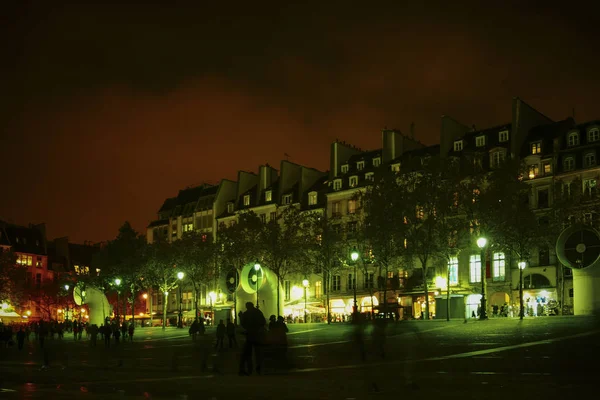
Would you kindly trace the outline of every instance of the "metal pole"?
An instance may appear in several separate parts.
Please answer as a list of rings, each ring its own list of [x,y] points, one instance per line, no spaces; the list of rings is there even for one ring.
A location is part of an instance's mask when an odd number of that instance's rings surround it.
[[[524,313],[523,294],[523,268],[519,268],[520,272],[520,276],[519,283],[520,281],[519,288],[519,294],[520,306],[519,317],[521,321],[524,317]]]
[[[355,260],[354,267],[354,272],[352,284],[353,284],[353,293],[354,309],[354,313],[353,318],[355,318],[358,313],[357,299],[356,286],[356,279],[357,267],[357,263]]]
[[[304,298],[305,302],[304,314],[304,323],[307,323],[307,288],[305,285],[304,290]]]
[[[485,247],[483,247],[481,251],[481,296],[482,294],[481,303],[481,307],[480,320],[484,320],[487,319],[487,315],[486,306],[487,308],[486,299],[486,254]]]
[[[256,289],[256,307],[258,310],[259,306],[259,270],[256,270],[256,284],[257,288]]]
[[[182,315],[182,288],[181,283],[180,281],[179,288],[179,307],[178,324],[178,328],[183,328]]]
[[[119,323],[120,325],[120,312],[119,308],[120,302],[120,294],[118,290],[117,291],[117,297],[116,316],[117,320]]]

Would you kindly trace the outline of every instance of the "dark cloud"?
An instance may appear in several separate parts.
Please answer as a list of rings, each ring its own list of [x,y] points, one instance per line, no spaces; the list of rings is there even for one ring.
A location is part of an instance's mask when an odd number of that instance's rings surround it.
[[[276,166],[286,152],[297,162],[326,170],[330,142],[338,137],[364,148],[378,147],[381,127],[396,127],[405,131],[415,121],[417,137],[428,145],[438,140],[440,115],[448,114],[468,124],[493,125],[510,121],[510,98],[518,95],[554,119],[563,118],[575,108],[577,120],[599,118],[599,94],[596,13],[570,2],[570,8],[557,10],[545,4],[471,2],[428,4],[395,2],[348,8],[348,2],[249,4],[244,7],[216,4],[193,7],[156,5],[95,6],[91,5],[41,6],[35,2],[18,1],[4,6],[0,39],[6,58],[0,69],[2,76],[0,155],[4,172],[0,216],[20,223],[46,221],[51,236],[68,235],[77,240],[110,238],[126,218],[142,231],[164,199],[187,185],[236,177],[237,169],[254,170],[265,161]]]

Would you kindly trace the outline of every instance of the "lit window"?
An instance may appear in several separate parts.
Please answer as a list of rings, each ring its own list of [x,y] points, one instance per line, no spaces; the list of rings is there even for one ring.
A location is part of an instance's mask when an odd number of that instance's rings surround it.
[[[451,257],[448,263],[449,275],[449,283],[451,286],[454,285],[458,285],[458,258],[456,257]]]
[[[284,205],[288,205],[292,203],[292,194],[288,194],[283,196],[283,203]]]
[[[249,206],[250,204],[250,195],[244,195],[243,202],[244,206]]]
[[[376,167],[380,166],[381,162],[381,158],[378,157],[373,159],[373,166]]]
[[[600,140],[600,129],[598,128],[593,128],[588,131],[588,142],[595,142],[599,140]]]
[[[470,258],[470,282],[473,283],[480,283],[481,281],[481,259],[480,255],[471,255]]]
[[[234,209],[234,204],[232,203],[228,203],[227,206],[227,212],[229,213],[233,213]]]
[[[372,172],[370,172],[365,174],[365,179],[369,181],[373,181],[374,179],[374,173]]]
[[[348,164],[345,164],[341,166],[341,172],[343,173],[347,173],[349,169],[349,168]]]
[[[584,166],[587,167],[591,167],[596,165],[596,159],[594,151],[589,153],[586,153],[584,157]]]
[[[575,161],[573,157],[568,157],[564,159],[563,163],[563,167],[565,171],[570,171],[574,170],[575,166]]]
[[[540,142],[536,142],[531,144],[531,154],[535,155],[536,154],[540,154],[541,152],[541,144]]]
[[[505,253],[493,253],[493,281],[505,281]]]
[[[317,203],[317,192],[312,192],[308,194],[308,204],[311,205],[316,205]]]
[[[509,139],[509,134],[508,130],[504,130],[504,131],[499,132],[499,142],[507,142]]]
[[[342,183],[341,179],[335,179],[333,183],[333,190],[340,190],[342,187]]]
[[[394,164],[391,166],[391,170],[394,172],[400,172],[400,164],[398,163],[399,164]]]
[[[544,162],[543,166],[544,174],[550,174],[552,172],[551,163],[549,162]]]
[[[577,132],[573,132],[568,135],[567,142],[568,146],[570,147],[579,145],[579,135]]]
[[[481,147],[485,146],[485,136],[480,136],[476,137],[476,147]]]
[[[265,202],[271,202],[272,200],[272,190],[271,192],[270,190],[265,192]]]
[[[595,194],[596,191],[597,183],[596,179],[585,179],[583,182],[583,187],[584,193],[591,196],[591,195]]]
[[[496,168],[498,167],[504,162],[505,158],[505,151],[499,150],[501,151],[496,151],[492,153],[491,154],[491,167]]]
[[[338,201],[332,203],[332,216],[337,217],[335,216],[340,216],[341,212],[341,203]]]
[[[358,178],[357,176],[353,176],[349,178],[349,186],[352,187],[356,187],[358,184]]]
[[[533,179],[539,175],[539,166],[538,164],[534,164],[529,166],[529,172],[528,177],[531,179]]]
[[[364,163],[365,165],[364,161],[360,161],[358,162],[357,163],[357,170],[359,170],[359,171],[364,169]]]
[[[356,200],[348,200],[348,214],[354,214],[356,211]]]
[[[454,142],[454,151],[462,151],[463,149],[463,141],[461,140],[459,140]]]

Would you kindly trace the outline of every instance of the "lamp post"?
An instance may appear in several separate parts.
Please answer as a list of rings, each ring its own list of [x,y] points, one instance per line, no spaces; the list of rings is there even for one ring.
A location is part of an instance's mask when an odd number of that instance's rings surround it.
[[[359,254],[356,248],[357,247],[354,247],[351,253],[351,258],[354,264],[353,285],[353,319],[355,318],[358,312],[357,298],[356,287],[357,263],[358,257],[359,259]]]
[[[65,321],[68,321],[68,317],[69,305],[68,298],[70,286],[67,283],[66,285],[65,283],[64,288],[67,293],[67,298],[65,310]]]
[[[120,323],[120,314],[119,310],[120,298],[120,293],[119,289],[121,282],[122,282],[120,278],[116,278],[114,281],[114,282],[117,287],[116,292],[117,290],[117,299],[116,316],[118,319],[119,325]]]
[[[255,274],[256,280],[256,307],[258,310],[259,306],[259,296],[260,280],[259,276],[261,268],[261,266],[258,260],[257,260],[254,265]]]
[[[178,322],[177,327],[179,328],[183,328],[182,309],[182,281],[184,277],[184,273],[182,272],[177,272],[177,277],[179,281],[179,307]]]
[[[302,282],[304,289],[304,323],[307,323],[307,289],[309,285],[309,281],[306,277]]]
[[[518,264],[519,270],[519,298],[520,302],[519,315],[520,320],[522,320],[524,316],[523,292],[523,271],[526,267],[526,262],[521,260]]]
[[[481,320],[487,320],[486,287],[486,259],[485,261],[486,255],[485,248],[487,244],[487,239],[481,236],[477,241],[477,245],[481,250],[481,306],[481,310],[479,318]]]
[[[144,300],[144,308],[146,311],[147,314],[148,312],[148,308],[147,304],[148,294],[146,293],[145,292],[142,296]],[[144,323],[143,318],[141,322],[141,326],[142,328],[144,327]],[[151,319],[151,315],[150,313],[150,317]]]

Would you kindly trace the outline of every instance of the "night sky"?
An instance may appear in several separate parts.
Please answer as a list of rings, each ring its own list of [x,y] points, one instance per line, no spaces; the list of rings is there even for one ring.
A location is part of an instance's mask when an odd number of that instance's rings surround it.
[[[287,152],[291,161],[324,170],[328,169],[329,144],[338,137],[365,149],[379,148],[381,128],[397,128],[407,133],[413,121],[417,138],[428,145],[438,142],[440,115],[447,114],[466,124],[484,127],[510,122],[512,97],[518,96],[553,119],[561,119],[573,114],[579,122],[600,118],[600,23],[597,10],[581,8],[569,0],[569,9],[551,9],[542,2],[528,8],[490,5],[503,2],[447,2],[402,6],[380,2],[360,2],[369,8],[349,7],[350,2],[329,1],[325,8],[317,2],[294,5],[258,2],[204,2],[196,8],[157,6],[32,6],[47,2],[1,1],[0,42],[2,48],[0,110],[0,219],[22,224],[46,222],[49,238],[68,236],[76,242],[112,239],[125,219],[143,233],[165,198],[190,185],[236,178],[238,170],[257,171],[259,164],[277,165]]]

